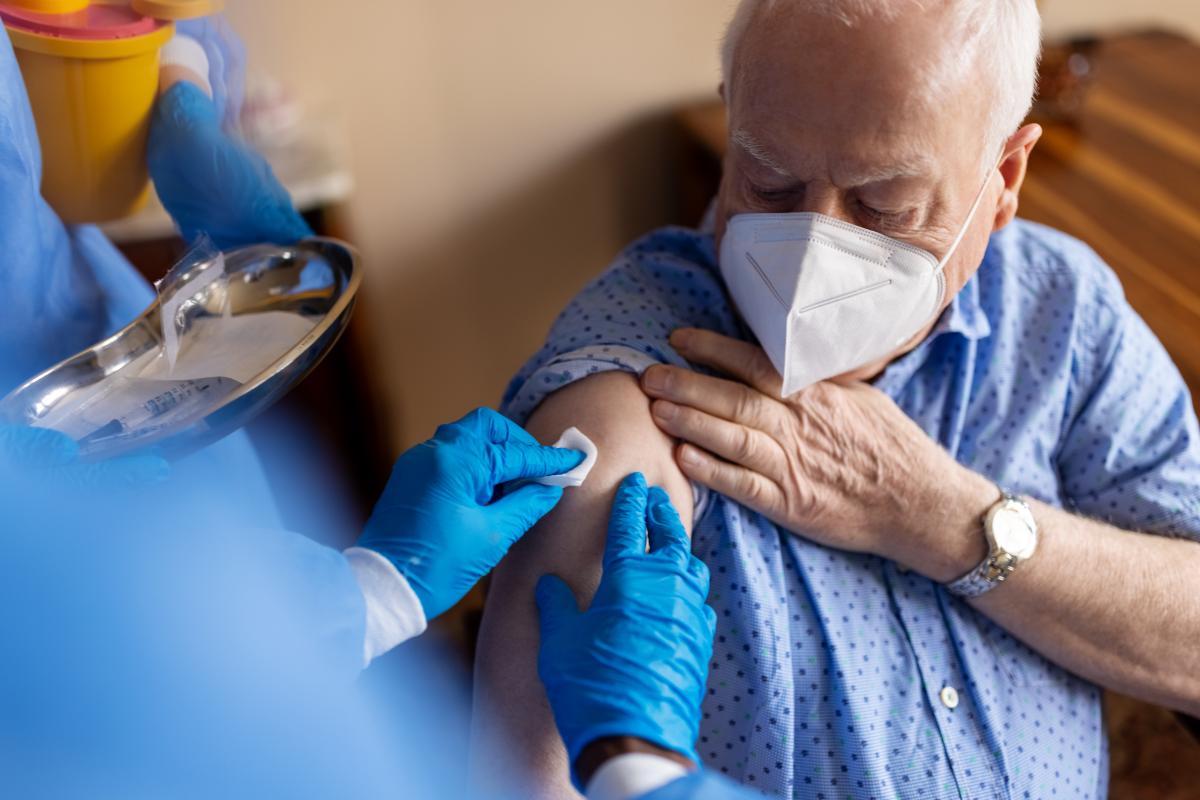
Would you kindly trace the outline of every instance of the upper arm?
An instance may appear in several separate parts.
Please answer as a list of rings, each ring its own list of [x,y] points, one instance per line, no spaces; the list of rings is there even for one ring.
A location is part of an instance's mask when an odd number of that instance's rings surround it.
[[[635,376],[625,372],[608,372],[590,376],[547,397],[532,416],[527,427],[541,442],[553,442],[565,428],[576,426],[597,444],[600,457],[583,487],[567,490],[559,506],[517,544],[494,574],[480,634],[476,666],[476,695],[474,771],[492,787],[513,761],[532,784],[532,797],[572,797],[568,766],[537,671],[538,616],[533,589],[542,574],[556,573],[572,587],[584,609],[598,586],[609,511],[617,484],[629,473],[640,470],[650,484],[666,488],[689,530],[694,510],[690,485],[673,460],[673,442],[656,428]]]
[[[1067,494],[1076,510],[1124,528],[1200,539],[1200,430],[1188,388],[1163,347],[1138,315],[1123,303],[1112,311],[1112,324],[1083,344],[1093,357],[1079,369],[1074,390],[1079,405],[1069,422],[1058,455],[1058,467]]]

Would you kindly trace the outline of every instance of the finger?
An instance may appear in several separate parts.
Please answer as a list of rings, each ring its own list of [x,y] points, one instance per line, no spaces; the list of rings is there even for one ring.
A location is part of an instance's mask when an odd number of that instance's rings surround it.
[[[784,496],[777,484],[761,474],[737,465],[720,460],[711,454],[686,442],[677,449],[677,461],[685,476],[702,484],[768,517],[774,517],[776,510],[782,506]]]
[[[778,401],[743,383],[710,376],[668,365],[654,365],[644,372],[641,379],[643,391],[651,397],[693,407],[718,417],[769,432],[773,430],[772,421],[780,409]]]
[[[469,413],[461,419],[447,427],[471,433],[487,442],[501,444],[511,441],[532,445],[537,445],[536,439],[519,425],[493,409],[482,406]]]
[[[688,571],[696,581],[702,597],[707,598],[709,593],[711,576],[709,569],[700,559],[695,556],[690,556],[688,564]]]
[[[538,478],[566,473],[575,468],[585,460],[586,454],[578,450],[545,446],[510,441],[504,444],[492,445],[494,452],[494,483],[499,484],[514,480]]]
[[[157,456],[146,455],[144,456],[131,456],[93,464],[75,464],[59,468],[54,472],[75,487],[98,489],[130,489],[161,484],[169,477],[170,467],[166,460]]]
[[[707,365],[733,377],[773,397],[781,397],[782,379],[763,350],[756,345],[727,337],[712,331],[692,328],[678,329],[670,336],[670,342],[677,351],[691,362]]]
[[[536,585],[535,596],[539,612],[541,636],[544,642],[566,624],[570,623],[579,613],[578,603],[572,591],[560,577],[548,574],[542,576]]]
[[[160,456],[150,455],[139,455],[124,457],[101,463],[72,466],[66,469],[81,475],[86,475],[93,486],[122,487],[134,487],[159,484],[166,480],[171,472],[168,462]]]
[[[779,475],[787,468],[785,455],[776,440],[760,430],[723,419],[687,406],[683,406],[657,399],[651,406],[653,420],[667,434],[694,444],[729,461],[772,477]]]
[[[78,459],[79,449],[78,445],[74,440],[58,431],[46,428],[14,426],[0,426],[0,461],[16,467],[36,468],[51,467],[68,464]]]
[[[562,487],[545,486],[538,484],[525,484],[491,504],[488,508],[494,528],[500,532],[503,540],[502,545],[503,549],[496,560],[506,554],[509,548],[556,506],[563,496]]]
[[[690,555],[690,541],[682,522],[667,493],[659,487],[650,487],[648,494],[648,524],[650,553],[672,550],[683,560]]]
[[[646,516],[648,490],[644,477],[641,473],[633,473],[625,478],[618,487],[612,506],[604,555],[604,563],[606,567],[618,558],[625,556],[641,555],[646,552],[647,535]]]

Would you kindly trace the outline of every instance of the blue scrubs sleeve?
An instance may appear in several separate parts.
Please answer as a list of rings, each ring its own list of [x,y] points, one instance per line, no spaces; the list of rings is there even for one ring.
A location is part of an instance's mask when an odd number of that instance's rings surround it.
[[[245,532],[246,537],[259,540],[242,552],[260,555],[262,581],[273,583],[287,600],[284,604],[285,613],[298,622],[307,639],[316,645],[339,680],[350,683],[363,668],[363,647],[366,634],[366,605],[362,590],[345,556],[340,552],[315,542],[302,535],[278,529],[263,528]],[[253,596],[254,586],[245,589],[247,596]]]
[[[35,373],[93,343],[114,327],[115,317],[145,306],[153,292],[97,230],[91,227],[67,228],[40,194],[42,167],[39,143],[30,105],[9,38],[0,26],[0,297],[5,305],[0,318],[0,392],[6,392]]]
[[[154,300],[154,291],[96,226],[66,226],[41,196],[42,161],[37,132],[25,87],[8,34],[0,27],[0,303],[0,397],[43,370],[93,344],[127,324]],[[253,523],[266,527],[279,526],[280,517],[259,461],[246,435],[239,432],[176,466],[188,476],[206,486],[218,481],[230,501],[254,510]]]

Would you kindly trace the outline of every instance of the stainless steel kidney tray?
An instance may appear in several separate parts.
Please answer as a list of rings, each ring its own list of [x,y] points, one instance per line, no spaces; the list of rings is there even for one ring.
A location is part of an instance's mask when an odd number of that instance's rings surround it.
[[[129,325],[116,334],[36,376],[0,402],[0,422],[56,428],[82,442],[85,459],[100,460],[147,448],[175,461],[245,426],[303,380],[333,347],[349,323],[362,277],[357,251],[345,243],[326,238],[311,238],[291,246],[257,245],[224,253],[224,277],[217,281],[197,281],[185,270],[174,270],[159,286],[159,298]],[[207,361],[195,368],[212,379],[207,382],[161,380],[175,377],[164,364],[163,298],[174,298],[166,303],[173,313],[181,355],[203,335],[209,353]],[[93,404],[102,420],[111,415],[113,420],[84,437],[79,434],[95,421],[79,423],[90,397],[105,397],[105,404]],[[169,386],[168,391],[125,397],[111,387]],[[274,337],[247,335],[265,320],[284,320]],[[141,426],[135,434],[110,436],[116,430],[136,418]],[[183,355],[169,369],[188,367]],[[161,372],[149,380],[149,365]],[[122,403],[129,405],[128,417],[121,414]],[[222,373],[243,371],[234,379]]]

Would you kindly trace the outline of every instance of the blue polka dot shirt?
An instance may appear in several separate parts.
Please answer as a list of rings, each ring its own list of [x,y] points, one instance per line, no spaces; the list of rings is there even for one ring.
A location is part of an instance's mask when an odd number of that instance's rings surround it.
[[[718,628],[698,749],[707,766],[771,796],[793,798],[1101,798],[1107,794],[1107,750],[1098,687],[1051,664],[937,584],[877,557],[826,548],[781,528],[726,497],[698,495],[692,548],[710,566]],[[1163,348],[1126,302],[1116,277],[1087,246],[1059,232],[1019,220],[993,236],[981,268],[946,310],[927,340],[887,368],[875,384],[960,462],[1011,490],[1127,529],[1200,539],[1200,434],[1187,388]],[[666,342],[672,329],[689,325],[749,339],[721,283],[711,235],[670,227],[639,240],[575,298],[554,324],[545,345],[516,376],[505,396],[504,412],[522,422],[546,395],[567,384],[608,369],[639,372],[654,363],[687,364]]]

